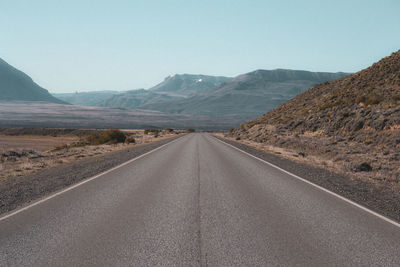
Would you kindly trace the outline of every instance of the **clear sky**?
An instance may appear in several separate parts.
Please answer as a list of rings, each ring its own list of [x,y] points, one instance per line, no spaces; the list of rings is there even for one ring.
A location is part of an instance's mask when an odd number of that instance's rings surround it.
[[[290,68],[317,71],[335,71],[355,72],[400,49],[400,0],[394,0],[306,0],[300,1],[278,0],[274,1],[262,0],[144,0],[64,0],[0,0],[0,57],[28,74],[38,83],[51,92],[64,92],[106,90],[126,90],[150,87],[160,82],[168,75],[176,73],[187,73],[232,76],[258,69]]]

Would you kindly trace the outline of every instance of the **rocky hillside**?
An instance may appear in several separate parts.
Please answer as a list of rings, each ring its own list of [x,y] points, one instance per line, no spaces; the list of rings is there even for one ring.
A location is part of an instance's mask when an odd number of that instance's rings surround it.
[[[63,104],[64,102],[54,97],[45,89],[36,84],[29,76],[22,72],[16,69],[4,61],[5,60],[0,59],[0,101],[40,101]]]
[[[275,70],[259,70],[240,75],[221,84],[215,87],[205,88],[201,91],[193,94],[189,97],[161,103],[148,104],[143,106],[143,108],[155,110],[170,113],[174,113],[204,115],[230,115],[248,119],[256,117],[284,102],[316,84],[340,78],[349,75],[344,73],[324,73],[293,70],[288,70],[279,69]]]
[[[105,107],[131,109],[142,109],[158,111],[171,114],[203,115],[208,116],[235,116],[243,122],[261,115],[266,111],[274,108],[316,84],[344,77],[347,73],[328,73],[278,69],[276,70],[259,70],[244,74],[233,78],[218,76],[179,74],[168,76],[159,84],[147,90],[142,89],[128,91],[121,93],[109,95],[104,94],[86,93],[59,95],[62,99],[70,103]]]
[[[384,110],[398,107],[400,99],[400,50],[376,63],[364,70],[344,78],[331,82],[327,82],[314,87],[301,94],[295,98],[260,118],[250,123],[278,123],[299,120],[299,122],[311,116],[329,111],[352,109],[373,110]],[[325,123],[324,126],[333,125],[336,123]]]
[[[301,155],[312,155],[327,160],[332,167],[347,172],[354,172],[367,171],[369,175],[363,174],[363,178],[368,177],[377,181],[382,180],[397,184],[400,182],[400,50],[374,64],[368,68],[352,75],[330,82],[325,82],[306,91],[257,119],[242,125],[232,133],[237,138],[249,140],[265,144],[293,150]]]

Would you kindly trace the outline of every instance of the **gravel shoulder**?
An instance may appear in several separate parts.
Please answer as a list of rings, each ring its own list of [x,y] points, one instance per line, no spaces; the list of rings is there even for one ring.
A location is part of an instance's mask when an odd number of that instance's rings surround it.
[[[388,188],[377,187],[374,183],[368,181],[357,179],[341,174],[335,173],[325,169],[312,166],[308,164],[297,162],[259,150],[244,144],[218,136],[215,137],[240,149],[267,161],[288,171],[312,182],[329,190],[347,198],[353,201],[390,218],[400,222],[400,198],[397,192]]]
[[[39,199],[49,194],[57,191],[103,172],[127,161],[150,151],[160,146],[179,138],[180,136],[170,138],[149,144],[130,147],[126,149],[112,152],[102,155],[84,159],[63,165],[56,166],[39,172],[24,176],[14,177],[0,182],[0,214],[6,213],[31,202]]]

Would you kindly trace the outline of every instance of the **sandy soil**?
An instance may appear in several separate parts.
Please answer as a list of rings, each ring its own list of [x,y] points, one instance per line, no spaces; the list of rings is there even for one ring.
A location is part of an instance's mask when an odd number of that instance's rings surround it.
[[[305,134],[296,136],[288,135],[283,135],[267,142],[260,143],[252,140],[244,139],[236,140],[236,138],[228,135],[218,134],[218,136],[233,141],[241,143],[261,151],[274,154],[287,159],[309,165],[315,167],[321,167],[330,171],[347,176],[350,179],[355,179],[367,181],[373,184],[377,187],[388,187],[400,193],[400,169],[398,164],[400,156],[395,146],[391,148],[371,147],[371,145],[353,141],[348,141],[337,138],[326,138],[319,136],[313,136],[306,133]],[[365,171],[359,171],[358,166],[363,162],[369,162],[373,170]]]
[[[130,131],[135,139],[136,143],[126,144],[108,144],[93,146],[90,145],[82,147],[71,147],[58,150],[54,148],[60,145],[76,142],[80,138],[72,136],[55,137],[47,136],[0,136],[0,182],[12,177],[23,176],[33,173],[56,166],[74,162],[85,158],[89,158],[103,155],[111,152],[123,150],[171,138],[178,135],[175,133],[163,133],[156,137],[153,134],[145,135],[142,130]]]
[[[233,137],[227,136],[221,133],[216,133],[215,136],[232,141],[246,145],[261,151],[277,155],[277,156],[288,159],[293,161],[307,164],[314,167],[322,167],[336,173],[341,174],[347,174],[336,164],[333,160],[327,159],[321,157],[310,155],[303,155],[296,150],[292,149],[284,148],[264,143],[259,143],[254,141],[248,140],[237,140]]]
[[[43,152],[51,149],[59,145],[67,143],[71,143],[79,140],[79,138],[75,136],[51,137],[53,136],[16,136],[0,135],[0,150],[25,149],[30,149]]]

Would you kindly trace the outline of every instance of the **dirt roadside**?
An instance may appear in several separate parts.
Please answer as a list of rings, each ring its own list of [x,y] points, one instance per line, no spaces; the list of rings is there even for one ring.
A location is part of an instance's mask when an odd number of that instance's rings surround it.
[[[17,176],[25,176],[46,169],[83,159],[101,155],[115,151],[123,150],[131,147],[155,142],[176,136],[177,132],[169,132],[161,131],[156,134],[144,134],[144,130],[134,130],[124,131],[127,137],[125,142],[114,143],[109,141],[103,144],[88,144],[87,138],[95,136],[93,134],[100,136],[104,136],[105,131],[100,130],[88,130],[77,132],[73,135],[65,135],[62,129],[45,129],[46,131],[34,129],[35,135],[20,134],[23,129],[18,129],[19,136],[12,133],[14,135],[0,135],[0,183],[5,180]],[[87,133],[82,136],[79,135]]]
[[[0,214],[6,213],[31,202],[39,199],[49,194],[60,190],[71,185],[96,175],[143,154],[174,140],[183,135],[175,135],[175,136],[151,143],[147,144],[128,146],[124,148],[101,155],[97,155],[56,166],[31,174],[20,176],[16,176],[5,179],[0,182]]]

